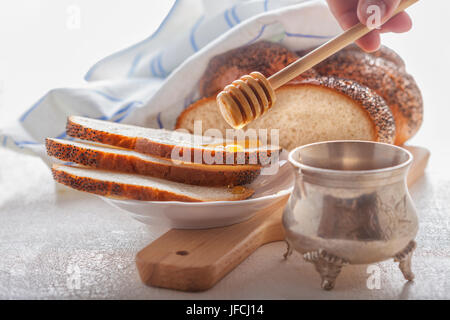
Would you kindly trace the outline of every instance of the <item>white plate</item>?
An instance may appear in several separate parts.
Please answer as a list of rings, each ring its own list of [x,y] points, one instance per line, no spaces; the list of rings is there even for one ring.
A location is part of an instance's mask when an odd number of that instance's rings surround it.
[[[118,200],[105,197],[100,197],[108,203],[129,213],[133,218],[146,224],[163,226],[172,228],[185,229],[201,229],[225,226],[241,222],[250,218],[259,211],[269,206],[278,199],[292,192],[295,178],[293,168],[287,160],[287,153],[283,152],[280,156],[280,167],[277,173],[273,175],[261,175],[252,183],[248,186],[256,191],[249,199],[237,201],[195,202],[165,201],[148,201],[126,200]]]

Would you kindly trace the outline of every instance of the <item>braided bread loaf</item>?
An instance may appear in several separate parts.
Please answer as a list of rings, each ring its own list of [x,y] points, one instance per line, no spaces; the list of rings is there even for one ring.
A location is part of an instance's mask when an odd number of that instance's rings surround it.
[[[199,83],[199,91],[201,97],[209,97],[216,94],[233,81],[256,70],[260,72],[267,77],[277,72],[298,59],[298,55],[295,53],[278,44],[265,41],[261,41],[253,44],[228,51],[211,59],[205,72]],[[318,75],[314,70],[310,70],[293,80],[300,80],[316,76]]]
[[[300,145],[317,141],[351,139],[379,141],[401,145],[417,132],[422,122],[423,106],[421,94],[414,80],[405,70],[405,62],[392,50],[384,46],[375,53],[364,53],[355,44],[347,47],[309,71],[277,90],[277,102],[269,112],[246,127],[252,129],[280,129],[280,146],[289,150]],[[306,51],[294,53],[280,45],[264,41],[229,51],[212,59],[200,83],[200,93],[203,98],[184,110],[177,120],[176,128],[184,128],[192,132],[194,120],[202,120],[202,129],[217,128],[224,132],[231,127],[223,120],[215,102],[215,95],[234,80],[253,71],[261,71],[267,78],[306,53]]]
[[[395,124],[393,115],[383,99],[372,90],[354,81],[328,77],[321,77],[283,86],[276,91],[277,97],[275,104],[268,113],[249,124],[246,129],[259,129],[278,130],[279,141],[273,141],[270,135],[267,141],[272,144],[279,144],[283,149],[291,150],[297,146],[320,141],[337,140],[366,140],[393,143],[395,136]],[[215,97],[208,97],[200,100],[189,107],[179,116],[176,125],[177,129],[183,128],[193,133],[195,121],[201,120],[202,133],[209,129],[218,129],[225,135],[227,129],[231,128],[224,120],[217,106]]]

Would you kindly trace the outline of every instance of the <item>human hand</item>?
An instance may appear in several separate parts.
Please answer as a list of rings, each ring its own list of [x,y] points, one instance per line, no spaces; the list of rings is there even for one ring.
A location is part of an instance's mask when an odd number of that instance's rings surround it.
[[[375,29],[357,41],[356,42],[362,49],[369,52],[377,50],[381,45],[380,34],[388,32],[402,33],[410,30],[412,26],[412,20],[406,12],[400,13],[390,20],[393,13],[402,0],[327,0],[329,7],[343,29],[346,30],[360,22],[369,26],[375,22],[373,15],[379,13],[379,21],[382,25],[380,29]],[[370,6],[377,6],[380,10],[377,12]],[[389,21],[383,24],[387,19]]]

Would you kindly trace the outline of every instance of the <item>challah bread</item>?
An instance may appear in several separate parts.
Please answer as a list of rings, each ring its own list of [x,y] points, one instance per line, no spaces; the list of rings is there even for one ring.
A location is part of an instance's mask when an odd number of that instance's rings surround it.
[[[361,53],[365,53],[375,58],[381,58],[385,60],[387,60],[393,63],[400,69],[405,68],[405,63],[403,59],[393,50],[385,46],[381,46],[377,51],[371,52],[368,53],[363,51],[360,47],[355,44],[352,44],[340,51],[350,53],[353,51],[359,52]]]
[[[250,183],[259,175],[261,167],[256,165],[241,165],[237,166],[219,165],[207,165],[191,163],[176,163],[167,159],[146,155],[130,150],[119,148],[113,148],[109,146],[91,143],[87,143],[57,139],[47,138],[46,143],[47,154],[52,157],[65,161],[72,162],[84,166],[92,168],[122,172],[140,174],[173,181],[195,185],[214,186],[230,186],[246,184]]]
[[[383,99],[372,90],[354,81],[327,77],[322,77],[284,86],[276,90],[277,98],[275,105],[264,115],[248,125],[245,129],[278,129],[280,146],[289,150],[301,145],[314,142],[330,140],[368,140],[389,143],[393,143],[395,136],[395,124],[393,115]],[[189,107],[177,119],[176,128],[183,128],[192,132],[195,120],[201,120],[203,129],[216,128],[222,131],[230,128],[221,115],[214,96],[200,100]]]
[[[221,91],[227,85],[245,75],[254,71],[258,71],[268,78],[270,76],[298,59],[298,55],[279,44],[266,41],[261,41],[253,44],[237,48],[226,52],[211,59],[205,72],[199,83],[199,92],[201,97],[209,97],[214,95]],[[309,70],[292,81],[298,81],[316,76],[318,74],[313,70]]]
[[[133,150],[137,152],[169,159],[190,162],[209,164],[224,164],[228,165],[255,164],[260,164],[267,165],[266,161],[271,159],[272,153],[279,153],[281,149],[277,146],[272,146],[268,145],[264,146],[245,148],[234,148],[233,144],[229,145],[227,141],[216,138],[194,135],[187,133],[160,129],[146,128],[100,120],[76,116],[72,116],[68,118],[66,129],[67,135],[78,139],[91,141],[114,146]],[[216,158],[219,162],[209,163],[210,159],[214,162]],[[218,147],[226,146],[222,148]]]
[[[355,47],[351,47],[342,51],[337,53],[328,59],[316,66],[315,70],[323,76],[332,76],[354,80],[370,88],[379,94],[386,102],[391,109],[395,119],[396,127],[396,135],[395,144],[401,145],[413,136],[419,129],[421,125],[423,116],[423,102],[420,90],[411,75],[406,73],[403,60],[391,50],[390,51],[385,48],[377,54],[368,54]]]
[[[399,69],[405,68],[405,63],[403,59],[393,50],[385,46],[381,46],[377,51],[371,52],[366,52],[362,51],[360,47],[355,44],[351,44],[341,50],[340,53],[351,54],[352,50],[360,53],[364,53],[371,56],[375,58],[382,58],[391,62],[395,64]],[[300,57],[302,57],[314,49],[313,47],[312,49],[297,51],[296,54]]]
[[[234,188],[220,187],[216,187],[194,186],[141,175],[123,173],[61,165],[53,165],[52,171],[55,181],[77,190],[96,194],[108,197],[120,199],[127,199],[149,201],[175,201],[194,202],[217,201],[233,201],[246,199],[253,194],[253,190],[245,187],[239,186],[239,192],[235,192]]]
[[[377,52],[368,53],[364,52],[357,46],[353,44],[348,46],[303,75],[299,78],[295,79],[290,83],[320,76],[329,76],[353,80],[373,90],[384,99],[391,110],[395,119],[396,131],[395,144],[402,145],[418,131],[421,125],[423,116],[423,103],[420,91],[411,75],[406,73],[404,60],[394,51],[383,45]],[[212,96],[229,84],[240,75],[262,70],[265,76],[269,76],[284,67],[284,62],[292,63],[298,56],[302,56],[312,50],[305,50],[294,53],[278,44],[265,41],[261,43],[256,43],[249,47],[245,46],[219,55],[212,59],[209,67],[200,81],[200,91],[203,96]],[[251,64],[246,61],[259,61]]]

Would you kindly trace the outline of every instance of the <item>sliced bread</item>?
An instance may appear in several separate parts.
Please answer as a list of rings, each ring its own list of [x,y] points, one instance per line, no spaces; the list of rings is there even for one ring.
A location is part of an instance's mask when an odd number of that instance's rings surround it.
[[[297,84],[285,85],[276,91],[277,100],[274,106],[263,116],[249,124],[246,128],[253,129],[279,129],[279,143],[281,147],[290,150],[298,146],[315,142],[331,140],[368,140],[389,143],[393,143],[395,135],[395,124],[393,115],[383,99],[372,90],[354,81],[327,77],[323,77],[312,80],[306,80]],[[200,100],[189,107],[178,117],[176,127],[185,129],[189,131],[193,130],[194,121],[202,120],[203,129],[216,128],[223,131],[230,128],[222,117],[216,103],[215,97],[211,97]]]
[[[370,88],[383,98],[393,113],[396,125],[396,133],[395,144],[402,145],[418,132],[423,120],[423,101],[421,92],[413,77],[406,72],[404,63],[392,50],[389,55],[389,51],[384,50],[378,55],[369,54],[355,48],[354,50],[348,49],[337,53],[315,67],[315,70],[323,76],[330,76],[354,80],[361,84]]]
[[[250,183],[259,175],[261,167],[257,165],[241,165],[237,166],[219,165],[209,165],[171,161],[171,160],[143,154],[130,150],[93,143],[85,143],[58,139],[46,138],[47,155],[65,161],[73,162],[88,167],[99,169],[153,176],[154,177],[184,183],[195,185],[216,186],[229,186],[246,184]]]
[[[271,158],[272,153],[280,153],[280,147],[276,146],[261,146],[254,148],[217,148],[228,143],[226,140],[181,132],[160,129],[146,128],[75,116],[70,116],[67,123],[66,131],[69,136],[84,140],[92,141],[133,150],[138,152],[170,159],[175,160],[182,160],[185,162],[191,162],[209,164],[224,164],[228,165],[245,164],[261,164],[265,165],[266,160]],[[231,141],[229,147],[234,145]]]
[[[77,190],[87,192],[118,199],[127,199],[149,201],[174,201],[195,202],[218,201],[229,201],[242,200],[250,197],[254,191],[250,189],[241,186],[232,188],[222,187],[216,187],[194,186],[141,175],[122,173],[78,167],[62,165],[53,165],[52,171],[55,181]]]

